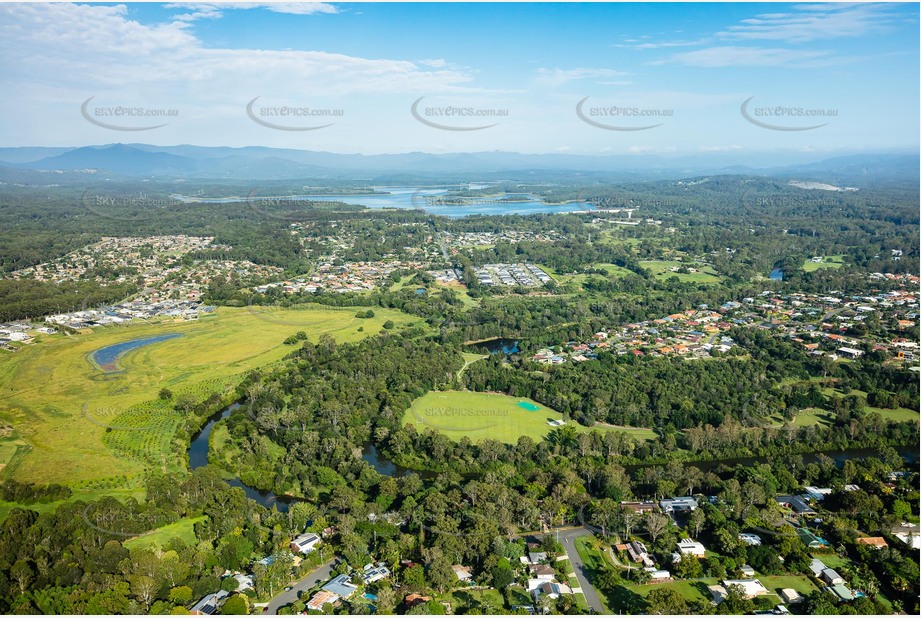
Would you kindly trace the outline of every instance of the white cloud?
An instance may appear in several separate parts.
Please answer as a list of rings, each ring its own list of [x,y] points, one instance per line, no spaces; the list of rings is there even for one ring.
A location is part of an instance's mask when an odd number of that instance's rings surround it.
[[[282,91],[293,99],[319,95],[340,96],[370,93],[411,93],[469,92],[472,75],[454,68],[428,68],[407,60],[374,59],[317,51],[211,48],[203,46],[183,22],[149,25],[128,19],[125,5],[9,4],[0,7],[0,80],[26,89],[40,83],[53,83],[86,97],[107,90],[132,93],[155,92],[160,99],[195,100],[202,102],[233,100],[235,92],[244,101],[256,96]]]
[[[319,2],[238,2],[232,3],[210,2],[178,2],[164,5],[168,10],[174,8],[191,10],[192,12],[174,16],[174,19],[186,22],[202,19],[213,19],[221,17],[222,13],[227,10],[245,10],[261,8],[278,13],[305,15],[321,13],[337,13],[338,9],[331,4]]]
[[[627,72],[603,68],[574,68],[570,69],[552,68],[539,68],[537,72],[538,74],[538,81],[546,85],[555,86],[559,86],[569,82],[585,79],[598,79],[622,77],[631,74]]]
[[[829,51],[819,50],[804,50],[734,46],[718,46],[673,55],[667,60],[654,62],[654,64],[664,64],[669,63],[701,67],[761,67],[794,66],[799,68],[825,66],[842,61],[833,59]]]
[[[772,40],[793,43],[800,43],[817,40],[861,36],[885,31],[894,21],[894,17],[890,13],[891,7],[880,4],[804,4],[793,7],[794,12],[760,14],[753,18],[743,20],[740,24],[731,26],[716,35],[722,38],[741,40]]]

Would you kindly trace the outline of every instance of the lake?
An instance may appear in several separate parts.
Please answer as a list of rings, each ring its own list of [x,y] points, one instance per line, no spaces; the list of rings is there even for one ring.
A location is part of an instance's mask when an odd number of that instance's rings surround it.
[[[135,349],[170,339],[183,336],[178,333],[168,334],[144,338],[135,339],[104,347],[97,350],[90,355],[91,360],[100,368],[106,372],[112,372],[119,371],[118,362],[125,354]]]
[[[479,351],[485,351],[490,354],[502,353],[507,355],[519,353],[518,340],[502,338],[496,338],[467,344]]]
[[[229,203],[250,200],[255,201],[270,198],[277,200],[294,200],[333,201],[353,205],[360,205],[372,209],[392,208],[397,209],[421,209],[431,214],[455,218],[476,215],[498,215],[517,214],[522,215],[546,213],[565,213],[586,210],[594,210],[594,206],[586,202],[573,202],[562,204],[549,204],[541,201],[530,194],[507,194],[511,201],[501,201],[490,198],[483,198],[463,205],[453,204],[435,204],[427,202],[426,197],[436,197],[449,192],[444,188],[396,187],[373,187],[383,193],[364,195],[303,195],[211,198],[174,195],[170,197],[188,203]]]

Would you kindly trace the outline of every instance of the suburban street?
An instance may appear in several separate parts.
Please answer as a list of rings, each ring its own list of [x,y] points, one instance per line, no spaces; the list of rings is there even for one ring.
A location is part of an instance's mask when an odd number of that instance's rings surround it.
[[[556,531],[559,541],[563,546],[572,565],[581,588],[587,602],[592,609],[598,614],[602,614],[606,613],[600,599],[598,592],[588,580],[584,572],[584,564],[576,549],[574,542],[577,538],[593,535],[590,531],[583,527]]]
[[[293,585],[290,590],[285,590],[271,599],[263,612],[264,614],[275,615],[279,608],[292,603],[298,600],[298,595],[302,592],[309,590],[318,584],[330,579],[336,558],[334,557],[308,574]]]

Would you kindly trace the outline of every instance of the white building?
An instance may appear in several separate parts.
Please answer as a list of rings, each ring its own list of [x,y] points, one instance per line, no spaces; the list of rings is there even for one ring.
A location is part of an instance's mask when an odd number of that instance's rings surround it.
[[[305,533],[300,535],[291,541],[290,546],[291,551],[295,553],[302,553],[306,554],[312,552],[317,544],[319,544],[321,540],[317,534],[311,533]]]

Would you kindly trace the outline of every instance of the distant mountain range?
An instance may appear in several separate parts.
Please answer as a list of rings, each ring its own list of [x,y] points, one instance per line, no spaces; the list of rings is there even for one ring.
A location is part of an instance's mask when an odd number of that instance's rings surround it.
[[[444,154],[415,153],[371,155],[346,154],[262,147],[231,148],[184,145],[164,147],[144,144],[110,144],[75,148],[0,148],[0,179],[27,181],[33,177],[47,181],[47,172],[65,173],[69,176],[89,173],[125,177],[160,179],[297,180],[423,181],[457,179],[498,180],[502,179],[555,182],[566,180],[633,180],[677,178],[709,174],[737,174],[779,176],[800,176],[823,181],[877,181],[889,179],[909,180],[919,178],[919,154],[862,154],[810,160],[801,152],[786,157],[776,154],[749,155],[717,154],[695,156],[623,155],[601,156],[491,152]],[[798,160],[795,164],[777,165],[778,159],[788,162]]]

